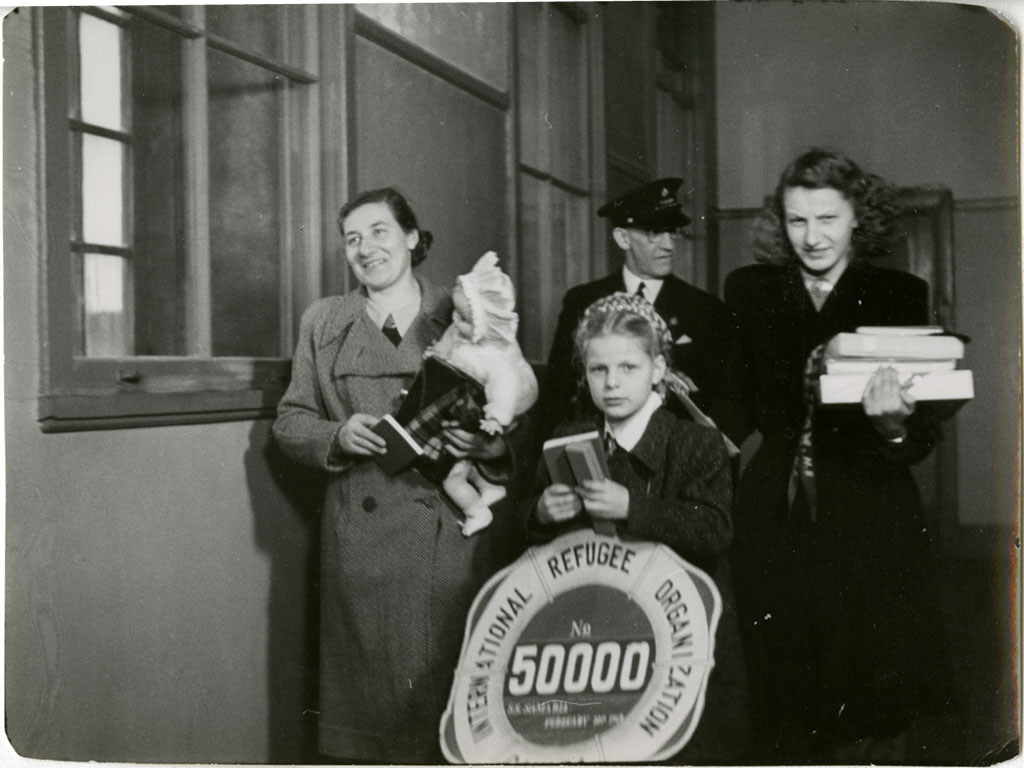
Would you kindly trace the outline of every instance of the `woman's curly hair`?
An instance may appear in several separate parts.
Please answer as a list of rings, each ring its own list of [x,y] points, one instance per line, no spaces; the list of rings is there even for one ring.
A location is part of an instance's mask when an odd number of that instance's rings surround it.
[[[797,258],[786,233],[783,199],[785,190],[796,187],[811,189],[831,188],[837,190],[852,204],[857,223],[852,236],[853,258],[869,258],[886,255],[892,251],[895,239],[899,210],[895,200],[895,188],[879,176],[865,172],[849,158],[830,150],[814,148],[801,155],[784,170],[773,194],[765,198],[765,202],[753,225],[754,259],[760,262],[781,264]]]
[[[416,216],[405,197],[393,187],[367,190],[345,204],[340,210],[337,222],[342,235],[344,236],[344,220],[353,211],[363,205],[374,203],[381,203],[388,206],[397,222],[406,233],[418,232],[419,236],[418,242],[411,252],[411,266],[415,267],[426,259],[427,253],[433,241],[432,233],[419,227]]]

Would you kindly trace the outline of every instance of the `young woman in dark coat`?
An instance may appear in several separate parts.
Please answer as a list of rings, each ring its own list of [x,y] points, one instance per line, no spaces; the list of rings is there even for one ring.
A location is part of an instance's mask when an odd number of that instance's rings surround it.
[[[950,680],[931,560],[932,537],[909,466],[926,456],[938,438],[938,428],[901,388],[894,369],[880,369],[869,382],[860,406],[814,408],[809,436],[813,450],[813,486],[791,473],[809,409],[804,369],[810,352],[834,335],[861,327],[928,324],[927,284],[912,275],[871,266],[869,259],[889,247],[896,219],[890,187],[841,155],[812,149],[786,168],[757,225],[758,264],[737,269],[726,279],[725,300],[739,323],[746,364],[746,392],[762,442],[740,478],[736,499],[733,562],[742,623],[751,653],[760,756],[783,763],[904,759],[905,730],[914,719],[947,706]],[[822,296],[813,296],[820,278],[828,281]]]

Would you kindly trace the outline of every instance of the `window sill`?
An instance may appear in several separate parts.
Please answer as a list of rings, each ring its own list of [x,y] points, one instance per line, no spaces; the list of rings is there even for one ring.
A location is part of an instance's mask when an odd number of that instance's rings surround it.
[[[39,398],[39,420],[41,430],[46,433],[183,425],[272,418],[284,390],[283,386],[278,390],[218,391],[204,391],[181,393],[155,393],[77,394],[47,395]]]

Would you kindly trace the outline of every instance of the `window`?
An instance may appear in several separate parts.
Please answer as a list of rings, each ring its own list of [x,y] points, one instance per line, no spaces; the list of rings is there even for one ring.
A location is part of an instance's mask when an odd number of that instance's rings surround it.
[[[567,288],[590,279],[594,268],[604,262],[595,259],[594,212],[592,202],[595,193],[593,169],[597,131],[592,123],[593,105],[597,100],[593,95],[596,23],[582,6],[571,3],[526,3],[517,5],[519,114],[521,264],[530,265],[520,273],[520,294],[536,303],[520,314],[524,352],[533,360],[546,360],[550,331],[555,325],[562,295]],[[552,258],[536,258],[537,254],[550,254]]]
[[[44,431],[255,417],[270,414],[286,383],[297,316],[319,291],[318,272],[322,215],[318,212],[318,163],[316,10],[314,6],[246,5],[239,6],[97,7],[51,8],[43,12],[47,237],[44,385],[40,416]]]

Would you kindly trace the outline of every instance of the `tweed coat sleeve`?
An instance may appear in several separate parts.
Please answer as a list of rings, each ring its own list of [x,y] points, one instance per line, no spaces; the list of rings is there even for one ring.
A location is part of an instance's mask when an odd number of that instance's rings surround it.
[[[335,450],[337,436],[347,419],[329,416],[318,374],[317,338],[328,313],[335,308],[328,300],[321,300],[310,306],[303,314],[297,344],[293,358],[290,383],[277,408],[277,417],[272,429],[273,436],[286,455],[296,462],[330,471],[342,471],[351,466],[353,460]]]
[[[666,544],[683,557],[706,566],[712,564],[727,550],[732,538],[731,506],[732,502],[732,480],[728,453],[717,431],[678,419],[662,408],[653,415],[643,438],[629,455],[637,472],[627,483],[630,494],[627,532],[637,537]]]

